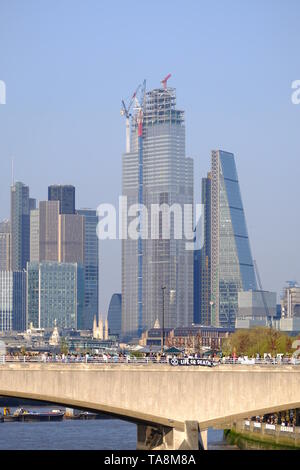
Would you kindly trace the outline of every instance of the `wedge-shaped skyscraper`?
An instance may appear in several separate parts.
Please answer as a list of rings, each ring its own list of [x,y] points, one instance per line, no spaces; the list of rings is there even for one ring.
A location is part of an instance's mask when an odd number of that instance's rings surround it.
[[[211,324],[218,326],[234,326],[238,307],[238,291],[256,290],[257,287],[244,210],[240,190],[234,155],[224,151],[218,150],[212,152],[211,193],[211,312]]]

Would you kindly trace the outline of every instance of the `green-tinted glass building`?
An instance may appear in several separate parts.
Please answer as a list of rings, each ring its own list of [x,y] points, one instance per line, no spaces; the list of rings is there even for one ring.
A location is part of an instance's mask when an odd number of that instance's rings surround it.
[[[84,301],[84,267],[76,263],[41,262],[41,263],[34,262],[27,265],[27,319],[28,325],[32,322],[34,327],[43,328],[53,328],[55,320],[59,328],[73,328],[77,329],[83,315]]]

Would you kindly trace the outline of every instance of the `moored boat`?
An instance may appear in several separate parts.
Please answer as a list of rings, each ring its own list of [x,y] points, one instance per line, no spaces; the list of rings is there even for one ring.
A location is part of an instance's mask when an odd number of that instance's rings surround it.
[[[37,421],[62,421],[65,413],[63,411],[54,409],[50,411],[35,411],[27,410],[23,408],[18,408],[12,415],[9,409],[4,409],[4,421],[16,421],[20,422]]]

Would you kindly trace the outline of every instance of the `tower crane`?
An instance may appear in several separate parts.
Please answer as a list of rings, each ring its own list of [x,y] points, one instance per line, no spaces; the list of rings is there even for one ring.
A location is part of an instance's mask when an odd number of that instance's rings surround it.
[[[143,129],[144,107],[145,103],[146,83],[145,79],[141,88],[140,98],[139,100],[136,94],[135,99],[135,109],[137,114],[138,136],[138,162],[139,166],[138,179],[138,203],[142,208],[143,200]],[[141,210],[139,210],[139,227],[138,250],[138,329],[140,333],[142,331],[143,323],[143,252],[142,229],[142,223],[143,215]]]
[[[166,77],[162,80],[161,81],[162,84],[164,89],[168,88],[167,87],[167,82],[171,76],[170,72]]]
[[[256,260],[253,260],[255,269],[256,277],[258,282],[259,288],[261,292],[263,302],[265,311],[270,328],[272,326],[272,322],[269,310],[265,296],[265,292],[263,289],[261,279],[259,273],[257,264]]]
[[[133,125],[137,126],[138,168],[138,203],[142,208],[143,200],[143,127],[144,111],[146,88],[146,80],[144,80],[143,84],[138,86],[131,99],[127,107],[122,99],[122,106],[121,115],[125,115],[126,119],[126,153],[130,152],[130,119],[131,115],[130,111],[133,104],[134,113],[133,118]],[[142,219],[143,217],[142,210],[139,210],[139,226],[138,249],[138,329],[141,333],[143,324],[143,255],[142,232]]]
[[[296,287],[298,287],[298,282],[294,280],[293,280],[286,281],[287,284],[289,288]]]
[[[127,107],[123,99],[122,102],[121,115],[126,117],[126,153],[130,153],[130,126],[131,108],[136,98],[138,92],[141,87],[141,85],[139,85],[133,94],[129,103]]]

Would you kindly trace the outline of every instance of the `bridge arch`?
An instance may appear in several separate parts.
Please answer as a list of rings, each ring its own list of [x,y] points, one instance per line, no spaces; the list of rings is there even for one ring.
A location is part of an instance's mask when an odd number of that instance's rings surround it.
[[[221,365],[215,368],[195,367],[173,367],[162,364],[56,364],[10,363],[0,365],[0,395],[35,399],[86,410],[103,412],[136,423],[145,430],[152,426],[161,429],[160,435],[168,436],[177,434],[182,437],[172,438],[172,442],[190,441],[187,436],[196,435],[196,428],[202,430],[218,425],[225,425],[237,419],[300,407],[300,367],[291,365],[263,366]],[[188,445],[193,446],[195,441],[193,437]]]

